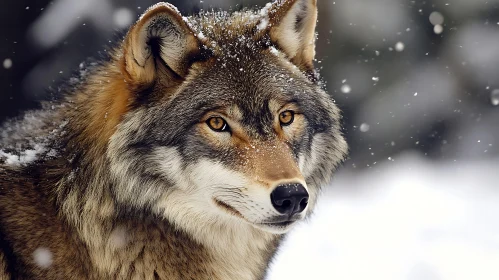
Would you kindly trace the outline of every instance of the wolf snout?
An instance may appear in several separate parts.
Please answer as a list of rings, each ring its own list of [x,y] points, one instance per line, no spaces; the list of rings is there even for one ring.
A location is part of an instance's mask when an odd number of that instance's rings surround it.
[[[272,204],[277,211],[282,214],[285,214],[291,217],[295,214],[300,213],[304,211],[308,204],[309,195],[307,191],[303,185],[299,183],[290,183],[277,186],[271,193],[271,200]]]

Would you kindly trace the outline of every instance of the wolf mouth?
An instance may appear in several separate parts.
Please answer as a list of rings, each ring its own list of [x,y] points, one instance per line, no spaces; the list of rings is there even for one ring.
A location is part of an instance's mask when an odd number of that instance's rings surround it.
[[[259,223],[256,223],[256,225],[267,227],[284,228],[285,228],[293,224],[299,220],[300,219],[293,218],[288,219],[290,220],[271,221]],[[241,218],[248,222],[252,223],[246,219],[242,214],[233,207],[226,203],[215,198],[213,198],[215,204],[229,213],[233,215]]]
[[[239,217],[246,220],[242,214],[234,208],[226,203],[214,198],[213,199],[216,204],[216,205],[225,210],[231,214],[235,216]]]
[[[280,222],[268,223],[260,223],[259,225],[271,227],[283,228],[287,227],[296,222],[296,220],[291,220],[287,221]]]

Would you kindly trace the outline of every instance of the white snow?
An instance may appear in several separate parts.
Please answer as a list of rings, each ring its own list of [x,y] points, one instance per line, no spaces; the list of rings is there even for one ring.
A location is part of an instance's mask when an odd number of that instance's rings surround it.
[[[495,106],[498,106],[499,104],[499,89],[494,89],[491,93],[490,98],[491,104]]]
[[[259,30],[263,30],[267,28],[269,21],[268,17],[263,17],[257,26],[258,31]]]
[[[362,123],[360,126],[360,131],[363,132],[368,132],[370,129],[370,125],[366,123]]]
[[[268,16],[269,10],[272,6],[272,4],[271,3],[267,3],[259,12],[260,16],[264,16],[262,17]]]
[[[54,122],[57,118],[57,112],[55,109],[63,106],[62,105],[53,105],[43,105],[45,109],[37,111],[31,111],[25,112],[23,118],[8,120],[0,126],[0,165],[8,165],[12,167],[18,167],[30,164],[39,159],[46,159],[48,153],[52,156],[57,154],[56,150],[48,149],[55,140],[63,136],[67,132],[63,129],[69,121],[65,120]]]
[[[274,55],[278,56],[279,54],[279,52],[275,47],[271,46],[270,48],[270,52]]]
[[[115,25],[119,28],[125,28],[132,24],[134,18],[134,14],[130,9],[123,7],[115,10],[113,14],[113,20]]]
[[[436,11],[435,11],[430,14],[429,19],[430,23],[435,26],[436,25],[442,25],[444,21],[444,16],[440,13]]]
[[[395,50],[398,52],[402,52],[405,48],[405,44],[402,42],[397,42],[395,45]]]
[[[300,225],[289,235],[271,269],[267,280],[322,279],[345,280],[385,279],[412,280],[467,280],[471,279],[490,280],[499,279],[499,226],[496,215],[499,211],[499,193],[496,174],[499,164],[497,159],[461,162],[432,162],[413,154],[397,155],[397,160],[380,163],[373,169],[358,172],[354,170],[344,171],[339,174],[319,202],[317,209],[311,220]]]
[[[442,33],[443,31],[443,26],[441,25],[435,25],[434,28],[434,33],[437,34],[437,35]]]
[[[20,155],[5,152],[2,150],[0,150],[0,159],[4,159],[5,160],[5,164],[12,166],[19,166],[26,165],[35,161],[36,160],[38,155],[43,153],[47,150],[46,149],[43,145],[37,144],[35,144],[34,149],[27,149],[25,150],[20,152]]]
[[[266,6],[259,11],[260,18],[260,22],[258,23],[257,28],[259,30],[263,30],[267,28],[269,23],[269,17],[268,12],[269,14],[269,10],[272,6],[271,3],[267,3]]]
[[[202,33],[204,32],[199,32],[197,35],[197,37],[201,40],[205,40],[206,38],[204,34]]]
[[[33,259],[36,265],[40,267],[41,268],[46,269],[50,267],[52,265],[53,261],[53,257],[51,252],[48,248],[40,247],[33,252]]]
[[[116,227],[112,232],[109,238],[109,242],[112,247],[115,248],[122,248],[127,245],[128,241],[128,233],[126,229],[122,227]]]
[[[350,93],[351,91],[351,87],[347,84],[343,84],[341,87],[341,91],[346,94]]]
[[[10,58],[6,58],[3,62],[3,67],[6,69],[10,69],[12,67],[13,63],[11,59]]]

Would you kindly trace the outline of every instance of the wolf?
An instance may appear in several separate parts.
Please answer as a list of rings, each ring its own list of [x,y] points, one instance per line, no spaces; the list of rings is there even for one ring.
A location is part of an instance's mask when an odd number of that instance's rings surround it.
[[[259,9],[230,12],[211,11],[184,18],[172,4],[160,3],[149,8],[128,31],[105,60],[82,67],[78,80],[68,84],[61,95],[16,119],[8,121],[2,126],[0,149],[0,279],[264,279],[270,263],[286,233],[312,212],[322,187],[327,184],[347,153],[347,145],[342,134],[340,110],[324,89],[314,66],[317,12],[317,0],[277,0]]]

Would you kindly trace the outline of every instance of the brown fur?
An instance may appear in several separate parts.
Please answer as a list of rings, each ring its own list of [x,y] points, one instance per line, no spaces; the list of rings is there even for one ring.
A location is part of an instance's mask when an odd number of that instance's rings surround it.
[[[257,144],[252,147],[248,147],[248,151],[245,155],[248,161],[247,169],[246,172],[253,175],[256,181],[269,188],[275,188],[277,185],[289,182],[299,181],[303,181],[303,177],[302,177],[295,160],[291,156],[288,146],[281,142],[276,142],[272,145],[263,145]]]
[[[40,185],[39,178],[36,180],[37,175],[31,174],[31,170],[20,172],[0,170],[1,185],[0,190],[0,217],[3,239],[2,250],[18,256],[27,256],[22,259],[18,259],[16,267],[5,265],[14,279],[31,279],[35,278],[54,279],[85,279],[89,274],[88,255],[82,243],[77,236],[76,232],[60,218],[54,205],[54,198],[49,189]],[[42,269],[34,263],[34,251],[39,248],[46,248],[50,250],[54,264],[50,269]],[[69,264],[77,262],[81,265],[75,266]],[[27,276],[23,271],[32,271]]]
[[[96,144],[101,148],[105,148],[110,138],[114,133],[117,125],[121,122],[121,117],[128,111],[132,95],[126,83],[122,78],[121,73],[117,71],[105,78],[99,78],[95,81],[89,81],[93,85],[88,88],[88,91],[96,91],[101,93],[90,96],[81,96],[82,100],[77,100],[77,102],[89,105],[87,118],[88,122],[87,126],[83,130],[82,135],[92,135],[96,138],[92,140],[92,145]],[[78,141],[82,141],[87,140],[79,138]]]
[[[8,273],[7,270],[7,262],[6,257],[5,257],[3,252],[1,250],[0,253],[0,279],[5,280],[10,278]]]

